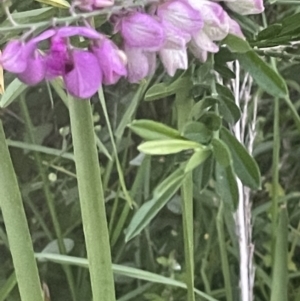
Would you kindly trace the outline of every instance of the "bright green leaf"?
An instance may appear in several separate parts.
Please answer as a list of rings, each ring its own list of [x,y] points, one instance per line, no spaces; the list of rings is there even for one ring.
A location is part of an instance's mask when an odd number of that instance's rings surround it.
[[[8,85],[5,91],[0,100],[0,107],[4,108],[11,104],[22,92],[24,92],[27,87],[27,86],[16,78]]]
[[[177,153],[185,150],[194,149],[200,149],[204,147],[200,144],[192,141],[183,140],[172,139],[168,140],[161,140],[149,141],[141,144],[138,148],[139,151],[149,155],[164,155]]]
[[[195,152],[188,161],[186,166],[185,167],[185,173],[192,171],[195,168],[204,162],[211,154],[211,150],[197,150],[199,151],[195,151]]]
[[[65,0],[34,0],[48,5],[49,5],[60,8],[70,8],[70,4]]]
[[[151,140],[180,139],[182,138],[180,134],[177,130],[170,127],[161,123],[150,120],[146,120],[142,119],[143,120],[135,120],[130,124],[128,126],[133,132],[141,137],[146,140]]]

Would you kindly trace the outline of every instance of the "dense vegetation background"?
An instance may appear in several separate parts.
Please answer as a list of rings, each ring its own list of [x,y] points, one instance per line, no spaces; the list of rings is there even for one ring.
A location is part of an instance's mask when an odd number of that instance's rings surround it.
[[[117,301],[135,300],[168,301],[187,300],[183,282],[187,280],[182,222],[182,199],[180,167],[190,160],[193,152],[189,150],[177,153],[168,142],[153,148],[165,148],[159,155],[140,155],[137,148],[144,140],[158,140],[175,134],[154,121],[178,130],[186,139],[209,145],[218,132],[221,136],[221,145],[215,142],[213,155],[209,153],[203,164],[191,163],[193,170],[193,215],[188,215],[188,219],[193,222],[195,287],[206,295],[196,294],[196,300],[228,300],[240,300],[239,281],[240,277],[239,242],[237,234],[237,221],[232,214],[234,205],[239,199],[236,188],[240,189],[240,200],[251,199],[251,223],[246,223],[252,230],[254,282],[254,300],[285,300],[278,295],[271,297],[272,288],[288,294],[287,300],[300,300],[300,246],[299,242],[300,228],[299,216],[300,178],[300,120],[298,115],[300,104],[300,54],[299,50],[300,32],[300,1],[267,1],[265,14],[248,17],[234,16],[240,23],[249,43],[228,37],[219,53],[203,64],[192,58],[187,72],[177,71],[175,78],[169,78],[160,65],[153,77],[138,84],[130,84],[125,80],[104,88],[106,108],[96,95],[91,100],[104,189],[116,287]],[[39,254],[38,265],[42,281],[49,288],[52,301],[73,301],[72,289],[78,300],[91,300],[89,277],[85,262],[80,262],[75,258],[87,258],[82,228],[66,94],[58,80],[29,88],[15,80],[14,76],[5,73],[6,91],[0,100],[0,114],[23,199],[35,253],[58,253],[57,235],[64,239],[68,255],[73,256],[46,260]],[[55,1],[14,0],[10,9],[18,23],[33,23],[69,15],[67,9],[54,7]],[[4,225],[0,214],[0,301],[20,301]],[[2,49],[8,40],[19,35],[19,31],[1,31],[9,25],[3,10],[0,14],[0,44]],[[134,203],[133,210],[129,207],[119,174],[123,174],[126,186]],[[260,180],[255,164],[233,136],[237,137],[257,162],[261,175]],[[233,170],[250,189],[232,183],[235,179]],[[103,16],[95,16],[95,26],[105,28]],[[146,213],[138,210],[149,199],[153,203]],[[74,262],[70,269],[72,281],[67,276],[65,263]],[[181,124],[186,115],[190,116],[190,122]],[[160,151],[145,151],[154,154]],[[222,125],[232,133],[222,129]]]

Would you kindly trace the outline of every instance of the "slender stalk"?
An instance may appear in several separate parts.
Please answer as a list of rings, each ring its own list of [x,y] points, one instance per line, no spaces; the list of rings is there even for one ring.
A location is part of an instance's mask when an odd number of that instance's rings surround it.
[[[220,249],[222,268],[224,279],[226,296],[226,300],[229,301],[233,300],[233,295],[232,290],[230,273],[228,260],[227,255],[225,238],[224,227],[224,223],[223,219],[224,209],[223,202],[221,202],[219,207],[219,211],[217,217],[217,225],[218,237]]]
[[[85,238],[90,273],[93,298],[94,301],[115,301],[115,293],[110,251],[108,230],[106,216],[100,168],[95,141],[92,114],[90,102],[85,100],[77,100],[69,97],[69,108],[73,141],[75,161],[77,174],[79,193],[82,215],[82,220]]]
[[[85,19],[101,15],[105,15],[109,16],[122,10],[125,6],[112,6],[114,7],[98,10],[96,10],[91,12],[79,13],[71,16],[58,18],[53,19],[49,21],[43,21],[34,23],[20,24],[15,24],[11,26],[2,27],[0,28],[0,32],[9,32],[17,30],[24,30],[26,29],[31,30],[35,30],[49,26],[49,27],[53,26],[53,23],[58,24],[64,24],[64,25],[68,24]],[[129,3],[126,7],[137,7],[141,5],[138,3]]]
[[[274,111],[273,134],[273,150],[272,173],[272,205],[271,209],[272,221],[272,261],[274,264],[275,249],[277,233],[278,213],[278,200],[279,196],[278,192],[279,182],[279,167],[280,145],[280,135],[279,120],[280,112],[279,103],[279,99],[275,97],[274,102]]]
[[[43,190],[45,198],[50,214],[58,244],[59,250],[61,254],[66,254],[66,250],[60,225],[58,219],[55,206],[55,202],[49,186],[49,181],[42,163],[41,155],[37,152],[34,152],[34,156],[38,171],[43,183]],[[32,144],[36,144],[35,139],[34,133],[34,129],[29,112],[27,107],[25,98],[23,93],[21,96],[20,106],[25,122],[25,124],[30,141]],[[63,266],[63,269],[66,275],[70,291],[73,301],[77,301],[76,295],[76,291],[72,273],[70,266]]]
[[[0,120],[0,174],[0,189],[1,193],[0,204],[8,238],[19,289],[21,298],[22,301],[43,301],[43,296],[40,283],[37,266],[35,261],[33,248],[30,235],[25,213],[15,173],[13,167],[8,148],[6,144],[4,130]]]
[[[193,207],[193,182],[192,173],[188,173],[185,178],[181,189],[182,199],[182,209],[183,229],[184,239],[185,261],[187,273],[187,281],[186,281],[188,293],[188,301],[195,301],[194,286],[194,248]],[[189,96],[189,89],[184,89],[186,90],[181,91],[176,94],[176,101],[175,99],[177,114],[177,120],[178,128],[181,132],[187,120],[193,105],[193,100]]]

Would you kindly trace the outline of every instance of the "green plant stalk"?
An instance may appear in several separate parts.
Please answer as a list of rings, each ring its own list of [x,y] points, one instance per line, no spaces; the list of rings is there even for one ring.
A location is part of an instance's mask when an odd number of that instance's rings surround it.
[[[183,225],[184,243],[185,261],[187,274],[187,278],[186,283],[187,283],[188,301],[195,301],[194,286],[194,244],[193,211],[193,184],[192,173],[188,173],[185,178],[181,189],[182,199],[182,213]],[[185,89],[182,91],[177,93],[175,101],[177,113],[177,122],[179,131],[182,130],[187,120],[193,105],[193,99],[189,97],[189,89]]]
[[[278,221],[277,234],[277,238],[275,248],[275,254],[273,266],[272,277],[271,297],[271,301],[288,301],[288,268],[287,264],[288,252],[288,219],[286,205],[283,205],[280,209]]]
[[[105,206],[100,167],[95,140],[91,107],[89,101],[83,100],[79,100],[69,97],[69,108],[75,160],[82,217],[82,221],[85,238],[90,273],[93,298],[94,301],[115,301],[115,293],[110,250],[108,229],[106,217]]]
[[[0,189],[1,193],[0,204],[5,225],[11,252],[20,294],[22,301],[43,301],[43,296],[41,287],[31,239],[25,213],[15,173],[13,167],[8,148],[6,144],[2,122],[0,121],[0,176]]]
[[[275,97],[274,104],[274,111],[273,134],[273,149],[272,172],[272,204],[271,208],[272,224],[272,237],[271,244],[272,248],[271,249],[272,263],[274,264],[275,249],[277,233],[278,213],[278,200],[279,196],[278,194],[279,188],[278,190],[279,184],[279,166],[280,144],[280,137],[279,118],[280,114],[279,103],[279,99]]]
[[[224,206],[222,201],[220,204],[218,213],[217,218],[217,227],[218,237],[220,249],[222,268],[224,280],[226,296],[226,300],[229,301],[233,300],[233,296],[231,282],[230,272],[227,254],[226,250],[226,246],[224,228],[224,223],[223,219],[224,211]]]
[[[183,226],[184,238],[185,260],[187,272],[188,301],[195,301],[194,288],[194,248],[193,225],[193,189],[192,172],[188,173],[183,181],[182,190],[182,210]]]
[[[49,181],[46,174],[45,170],[42,164],[42,160],[40,155],[38,152],[34,152],[34,156],[38,171],[43,183],[43,189],[45,197],[50,214],[58,244],[59,250],[62,254],[67,254],[60,225],[58,220],[56,211],[55,206],[55,202],[49,186]],[[34,133],[34,129],[29,112],[27,106],[24,94],[22,94],[20,102],[20,106],[22,113],[24,117],[26,129],[29,136],[30,141],[32,144],[36,144],[35,139]],[[63,266],[63,269],[66,275],[67,280],[72,298],[75,301],[77,300],[76,295],[76,291],[73,277],[71,269],[69,266]]]

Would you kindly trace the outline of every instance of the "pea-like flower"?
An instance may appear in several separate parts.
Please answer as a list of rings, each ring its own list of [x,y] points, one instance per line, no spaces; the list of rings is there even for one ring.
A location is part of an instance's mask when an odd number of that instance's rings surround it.
[[[134,11],[118,16],[114,16],[115,27],[115,32],[120,32],[123,39],[123,48],[128,60],[127,65],[128,78],[129,82],[135,83],[155,72],[156,64],[156,52],[161,49],[165,41],[165,33],[162,24],[155,18],[145,13]]]
[[[0,63],[4,69],[15,74],[23,82],[29,85],[34,85],[45,79],[50,80],[60,76],[63,78],[67,90],[72,96],[83,98],[89,98],[98,90],[102,82],[105,84],[112,84],[117,82],[121,76],[126,76],[126,57],[124,53],[117,48],[117,46],[103,35],[91,28],[83,27],[70,26],[56,29],[52,29],[48,30],[26,42],[14,40],[7,44],[0,59]],[[87,49],[74,48],[69,42],[69,38],[76,35],[79,35],[92,40],[92,45]],[[50,48],[44,54],[38,49],[38,45],[41,41],[50,39]]]

